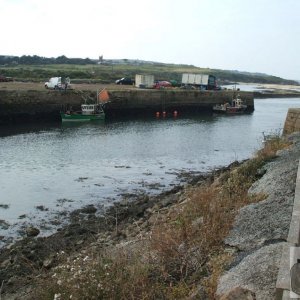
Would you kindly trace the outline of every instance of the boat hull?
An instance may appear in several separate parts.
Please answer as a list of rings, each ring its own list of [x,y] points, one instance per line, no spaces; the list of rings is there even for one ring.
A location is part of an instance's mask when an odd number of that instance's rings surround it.
[[[241,114],[246,112],[247,107],[245,106],[240,107],[236,107],[220,105],[217,105],[213,107],[213,112],[217,113],[228,114]]]
[[[229,107],[228,109],[227,107],[226,113],[229,114],[238,114],[245,113],[246,108],[239,108],[233,107]]]
[[[235,109],[219,110],[216,109],[212,111],[215,113],[224,114],[244,114],[246,112],[245,109]]]
[[[105,119],[105,115],[104,113],[98,114],[87,115],[79,114],[71,114],[61,113],[61,118],[62,122],[86,122],[93,121],[104,120]]]

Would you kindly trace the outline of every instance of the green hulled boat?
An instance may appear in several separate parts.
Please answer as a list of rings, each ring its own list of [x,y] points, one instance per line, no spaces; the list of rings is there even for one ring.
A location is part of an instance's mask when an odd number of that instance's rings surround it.
[[[81,111],[75,111],[69,110],[60,113],[61,115],[62,122],[68,122],[73,121],[78,122],[91,121],[104,120],[105,118],[105,114],[100,104],[82,104],[81,107]]]

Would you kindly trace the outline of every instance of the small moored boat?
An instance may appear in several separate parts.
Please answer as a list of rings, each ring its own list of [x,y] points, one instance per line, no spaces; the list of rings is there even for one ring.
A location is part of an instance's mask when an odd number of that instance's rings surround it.
[[[97,92],[97,101],[95,101],[99,103],[87,103],[91,101],[85,99],[85,104],[81,104],[81,110],[79,111],[74,111],[70,108],[60,113],[62,121],[62,122],[77,121],[75,122],[87,121],[91,121],[104,120],[105,118],[105,113],[103,109],[103,105],[109,100],[109,96],[106,90],[106,89],[101,90],[103,91]]]
[[[81,110],[79,111],[73,111],[69,109],[69,110],[59,113],[61,114],[61,118],[63,122],[68,121],[77,121],[75,122],[82,121],[89,121],[104,120],[105,118],[105,114],[100,104],[82,104],[81,106]]]
[[[246,111],[247,107],[247,105],[245,105],[240,97],[240,95],[237,95],[237,97],[233,99],[231,103],[219,104],[213,106],[213,110],[214,112],[230,114],[234,114],[243,113]]]

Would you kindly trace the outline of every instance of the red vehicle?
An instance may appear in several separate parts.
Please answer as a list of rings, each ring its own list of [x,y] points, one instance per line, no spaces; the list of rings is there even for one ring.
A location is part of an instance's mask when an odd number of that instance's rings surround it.
[[[158,81],[154,84],[153,88],[159,89],[161,88],[165,88],[172,87],[172,84],[168,81]]]
[[[0,82],[6,82],[13,81],[13,78],[12,77],[8,77],[1,75],[0,76]]]

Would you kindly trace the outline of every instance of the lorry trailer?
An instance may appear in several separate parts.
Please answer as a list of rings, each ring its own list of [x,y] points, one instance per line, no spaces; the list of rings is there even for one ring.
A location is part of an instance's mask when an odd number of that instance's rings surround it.
[[[200,74],[195,74],[185,73],[183,74],[182,75],[182,85],[188,86],[192,86],[197,87],[201,89],[208,90],[213,90],[217,88],[217,84],[216,77],[212,75]]]

